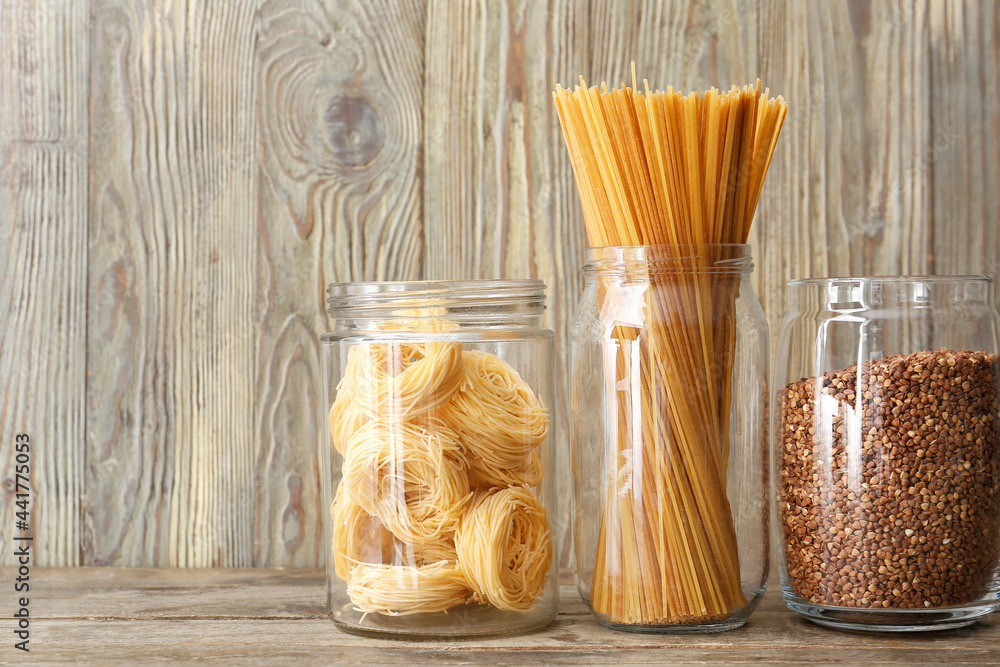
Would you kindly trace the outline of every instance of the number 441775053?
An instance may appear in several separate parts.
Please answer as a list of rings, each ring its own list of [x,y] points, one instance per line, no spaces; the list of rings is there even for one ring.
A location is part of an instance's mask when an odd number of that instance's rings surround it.
[[[30,525],[29,521],[30,463],[30,437],[24,433],[15,435],[15,460],[16,464],[15,475],[16,510],[17,528],[22,531],[26,531]]]

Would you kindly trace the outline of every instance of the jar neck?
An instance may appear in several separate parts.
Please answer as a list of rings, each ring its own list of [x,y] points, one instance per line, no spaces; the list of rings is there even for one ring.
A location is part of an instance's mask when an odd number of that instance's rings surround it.
[[[442,332],[468,329],[515,328],[536,328],[540,326],[540,318],[545,309],[545,286],[542,280],[494,280],[490,281],[432,281],[331,283],[327,290],[328,315],[335,320],[335,331],[389,331]]]
[[[677,244],[673,245],[614,246],[588,248],[584,274],[589,277],[597,276],[631,278],[693,274],[736,276],[749,276],[753,269],[752,257],[749,244]]]
[[[786,307],[792,311],[812,310],[817,311],[854,312],[900,306],[913,307],[991,306],[993,302],[993,281],[989,277],[980,275],[963,276],[909,276],[828,278],[797,280],[790,281],[787,286]]]

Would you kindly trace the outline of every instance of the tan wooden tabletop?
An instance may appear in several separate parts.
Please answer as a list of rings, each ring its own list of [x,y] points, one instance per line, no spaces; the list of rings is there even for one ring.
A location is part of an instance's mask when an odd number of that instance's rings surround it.
[[[966,629],[917,635],[869,635],[835,631],[814,625],[785,609],[776,588],[771,590],[745,627],[721,634],[668,636],[621,633],[602,628],[593,619],[572,586],[563,585],[561,611],[556,621],[543,631],[514,637],[441,642],[368,639],[339,631],[324,614],[323,572],[316,570],[247,569],[225,570],[178,570],[143,568],[38,568],[31,571],[30,612],[30,655],[14,649],[11,629],[4,629],[0,665],[29,662],[60,663],[138,664],[171,660],[187,663],[300,664],[425,664],[429,663],[514,664],[598,664],[773,663],[796,664],[823,662],[843,664],[1000,664],[1000,619],[997,614]],[[2,616],[9,618],[15,603],[12,591],[5,600]],[[12,570],[3,569],[3,581],[13,581]],[[12,628],[10,619],[2,627]]]

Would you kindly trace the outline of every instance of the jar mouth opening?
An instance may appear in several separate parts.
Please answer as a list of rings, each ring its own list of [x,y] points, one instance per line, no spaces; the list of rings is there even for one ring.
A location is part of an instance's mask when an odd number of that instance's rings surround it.
[[[623,271],[646,271],[670,273],[750,273],[753,268],[750,244],[721,244],[664,244],[591,247],[587,249],[587,261],[584,267],[585,275],[616,273]]]
[[[539,279],[506,279],[502,280],[434,280],[412,281],[371,281],[330,283],[327,288],[327,304],[329,317],[340,318],[386,317],[403,316],[410,318],[451,316],[474,312],[479,313],[490,310],[501,311],[517,306],[522,312],[545,311],[545,282]]]
[[[649,249],[666,253],[671,251],[675,252],[688,252],[693,249],[707,249],[712,248],[725,249],[729,248],[734,249],[744,249],[748,252],[751,247],[750,244],[722,243],[697,243],[693,244],[662,244],[628,245],[591,246],[587,248],[587,252],[594,251],[602,251],[610,249],[621,249],[625,250],[636,249]]]
[[[971,304],[992,302],[993,279],[984,275],[973,275],[901,276],[897,275],[798,279],[789,281],[786,286],[786,308],[799,308],[811,303],[809,307],[846,313],[877,309],[895,305],[916,308],[925,308],[947,302]]]
[[[836,277],[792,279],[787,282],[787,287],[812,286],[847,286],[865,284],[904,285],[910,283],[932,283],[936,284],[961,283],[990,283],[994,280],[989,276],[978,274],[964,274],[962,275],[911,275],[877,276]]]
[[[544,282],[539,279],[496,279],[492,280],[425,280],[403,281],[369,281],[335,282],[329,284],[327,290],[328,297],[406,293],[411,295],[439,293],[454,291],[466,292],[488,290],[523,290],[527,291],[544,290]]]

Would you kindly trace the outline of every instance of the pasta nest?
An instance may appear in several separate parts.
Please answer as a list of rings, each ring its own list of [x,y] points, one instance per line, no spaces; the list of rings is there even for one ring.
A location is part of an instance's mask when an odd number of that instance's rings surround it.
[[[349,440],[344,464],[342,485],[350,497],[369,514],[375,516],[400,540],[408,544],[419,545],[446,538],[454,531],[471,495],[466,469],[467,463],[455,432],[438,422],[424,425],[376,420],[361,427]]]
[[[530,489],[523,486],[514,486],[478,495],[459,525],[455,538],[459,564],[473,592],[473,599],[481,603],[488,603],[502,610],[520,611],[529,610],[544,588],[552,561],[552,540],[546,511]]]
[[[392,533],[386,529],[380,520],[365,512],[361,506],[346,494],[344,485],[339,485],[332,507],[333,532],[332,545],[332,554],[336,575],[345,581],[349,580],[351,570],[360,563],[381,564],[387,562],[392,558],[395,539]]]
[[[375,612],[393,616],[444,611],[467,600],[469,591],[463,571],[443,562],[421,567],[386,565],[359,564],[351,572],[347,591],[357,610],[367,613]]]
[[[462,345],[455,342],[400,342],[357,345],[350,350],[344,376],[338,388],[338,399],[341,392],[348,394],[367,415],[372,418],[388,416],[411,417],[425,413],[447,402],[462,380]]]
[[[331,407],[329,414],[329,424],[332,441],[337,451],[342,455],[346,455],[346,446],[351,436],[371,419],[355,400],[349,392],[338,389],[337,398]]]
[[[495,355],[476,351],[463,352],[463,370],[461,383],[449,402],[441,408],[440,414],[459,434],[469,462],[471,483],[477,487],[520,485],[536,486],[544,475],[543,462],[536,448],[545,440],[548,432],[547,411],[535,394],[512,367]]]
[[[397,562],[410,565],[423,566],[443,562],[455,567],[457,563],[457,552],[453,537],[450,535],[439,540],[420,544],[408,544],[396,542],[394,548],[394,554]]]
[[[457,561],[457,554],[453,539],[449,538],[424,544],[405,544],[396,539],[378,518],[369,514],[347,494],[344,485],[340,485],[332,506],[333,534],[331,553],[337,577],[349,582],[351,572],[355,566],[362,563],[407,565],[418,567],[443,562],[454,567]]]
[[[401,309],[394,311],[394,318],[379,322],[377,328],[381,331],[401,331],[438,333],[455,331],[459,329],[459,325],[443,316],[447,314],[447,309],[442,307],[434,307],[432,308],[423,308]]]

